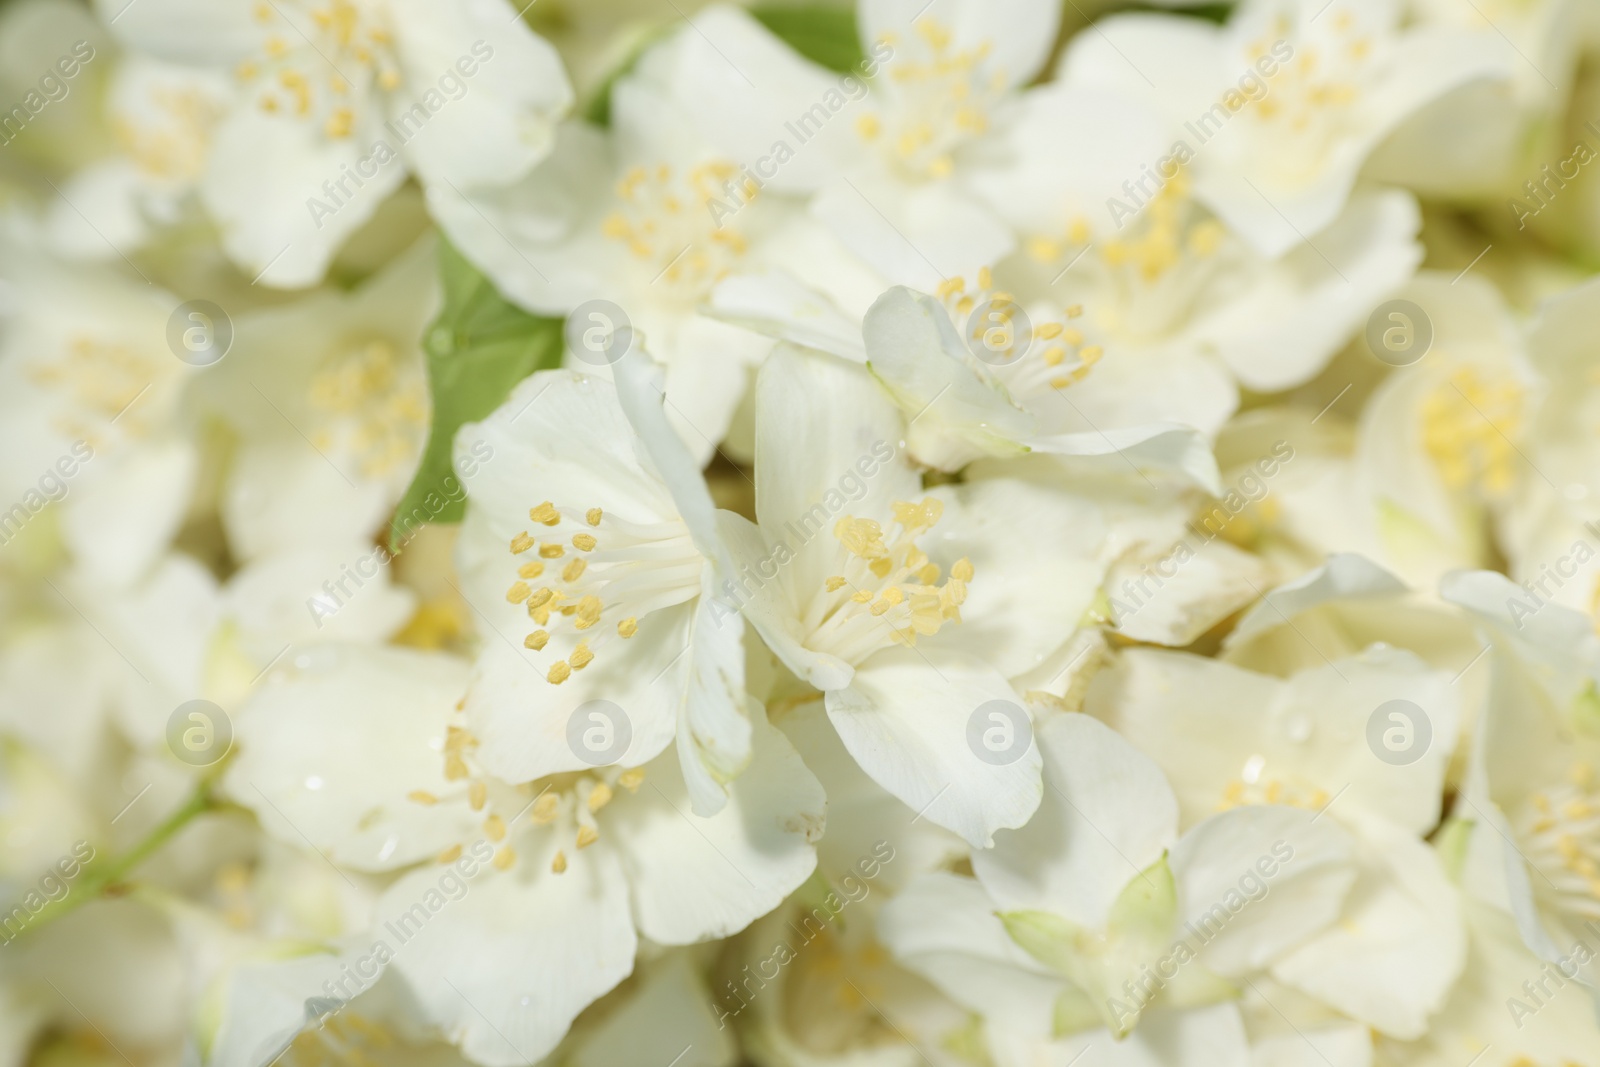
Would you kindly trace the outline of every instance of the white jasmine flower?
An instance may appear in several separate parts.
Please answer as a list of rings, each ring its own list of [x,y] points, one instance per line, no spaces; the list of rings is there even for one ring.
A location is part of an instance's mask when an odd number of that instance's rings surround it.
[[[491,186],[516,181],[551,151],[554,125],[571,105],[571,91],[554,50],[529,30],[506,0],[479,0],[445,9],[412,0],[300,0],[284,4],[237,0],[218,4],[160,0],[123,11],[108,1],[99,6],[122,39],[136,52],[226,73],[236,80],[236,101],[216,127],[201,185],[202,200],[222,230],[226,250],[247,273],[270,286],[295,287],[316,283],[341,245],[413,171],[428,185]]]
[[[1148,1055],[1174,1031],[1213,1030],[1223,1048],[1241,1049],[1228,1062],[1242,1062],[1243,1033],[1236,1008],[1221,1003],[1237,993],[1221,976],[1247,978],[1333,922],[1356,876],[1348,837],[1335,823],[1315,823],[1313,814],[1281,806],[1245,806],[1210,818],[1178,838],[1179,805],[1157,766],[1103,724],[1077,713],[1052,717],[1040,730],[1049,789],[1036,817],[1025,828],[999,834],[994,849],[973,855],[974,880],[943,873],[924,875],[887,906],[879,929],[897,957],[983,1017],[1001,1063],[1029,1063],[1025,1048],[1057,1044],[1068,1058],[1099,1042],[1127,1040]]]
[[[318,549],[372,537],[389,516],[415,474],[432,414],[420,338],[439,304],[434,242],[425,239],[354,293],[319,292],[280,306],[237,316],[233,347],[203,388],[202,403],[238,435],[220,507],[232,551],[244,561],[292,549]],[[436,491],[461,498],[460,486],[441,485]],[[414,517],[402,527],[409,533],[424,517]]]
[[[465,701],[466,717],[483,744],[483,764],[499,777],[515,783],[590,766],[568,742],[569,722],[584,704],[603,699],[621,707],[631,726],[631,743],[618,757],[629,767],[653,758],[675,739],[699,814],[718,811],[726,786],[749,761],[751,727],[744,715],[742,620],[716,597],[729,567],[715,527],[711,500],[695,464],[666,422],[659,394],[644,379],[646,357],[639,353],[618,364],[618,385],[573,371],[543,371],[524,381],[487,421],[462,427],[457,436],[458,455],[482,441],[491,455],[466,482],[470,502],[458,549],[465,594],[485,625],[474,683]]]
[[[922,493],[919,476],[894,450],[904,431],[894,406],[859,368],[818,353],[781,348],[765,363],[757,383],[756,524],[724,512],[723,527],[741,571],[732,596],[775,654],[796,674],[827,694],[828,713],[848,750],[875,781],[921,814],[983,848],[999,827],[1020,825],[1038,803],[1038,754],[1031,746],[1009,764],[982,762],[967,743],[967,723],[979,706],[993,700],[1017,701],[1001,672],[969,652],[929,641],[947,626],[959,626],[975,565],[967,557],[936,564],[918,543],[945,540],[944,502]]]
[[[113,152],[72,175],[47,213],[47,231],[54,247],[72,258],[111,262],[146,245],[159,230],[190,219],[191,203],[206,168],[214,129],[232,103],[232,85],[220,74],[133,54],[119,62],[108,87],[105,108],[113,139]]]
[[[512,300],[538,313],[564,315],[596,299],[614,303],[665,366],[669,417],[703,464],[722,440],[747,386],[748,367],[765,356],[771,342],[702,315],[702,306],[719,280],[788,259],[814,224],[807,223],[798,201],[762,190],[727,146],[709,137],[704,127],[705,79],[736,104],[763,106],[766,99],[737,77],[737,70],[765,71],[761,78],[830,85],[833,78],[790,55],[742,13],[716,8],[642,56],[637,66],[611,87],[609,131],[574,122],[561,126],[558,151],[517,185],[463,196],[441,187],[430,190],[430,208],[452,239]],[[577,353],[569,364],[592,373],[599,353]],[[591,319],[572,326],[613,331],[621,324]],[[708,44],[706,32],[723,44]]]
[[[1224,27],[1151,13],[1115,15],[1097,23],[1097,32],[1077,36],[1060,63],[1059,78],[1071,84],[1115,87],[1152,103],[1193,156],[1194,194],[1258,251],[1274,259],[1335,221],[1345,205],[1366,157],[1406,116],[1472,79],[1505,77],[1500,41],[1438,27],[1403,27],[1401,0],[1341,0],[1330,7],[1321,0],[1253,0],[1238,7]]]
[[[337,861],[363,870],[407,870],[383,892],[374,917],[367,969],[392,965],[414,993],[422,1012],[477,1063],[504,1064],[534,1062],[554,1048],[580,1011],[631,973],[640,934],[657,944],[677,945],[730,935],[770,909],[812,872],[823,819],[823,794],[787,742],[752,708],[753,760],[750,772],[730,787],[725,808],[709,820],[689,815],[688,787],[672,755],[625,768],[616,764],[553,775],[515,786],[487,774],[477,759],[481,741],[448,713],[470,681],[469,664],[449,657],[351,646],[309,655],[263,692],[240,717],[240,759],[229,769],[228,788],[284,840],[305,840]],[[315,723],[330,722],[364,748],[384,744],[395,758],[354,765],[334,746],[310,748],[294,741]]]
[[[976,179],[988,202],[1025,236],[1020,251],[996,269],[1030,312],[1036,299],[1082,306],[1083,319],[1070,324],[1108,354],[1075,389],[1074,402],[1102,424],[1118,425],[1137,413],[1188,423],[1213,434],[1238,401],[1219,370],[1255,392],[1297,386],[1317,373],[1364,322],[1372,307],[1410,276],[1421,260],[1419,211],[1410,197],[1394,190],[1359,190],[1330,218],[1275,255],[1258,252],[1245,229],[1200,196],[1201,163],[1178,151],[1156,112],[1119,89],[1068,82],[1031,93],[1023,117],[1008,130],[1005,157],[1019,163],[987,170]],[[1100,147],[1086,159],[1078,147],[1085,143]]]
[[[1275,978],[1395,1038],[1419,1037],[1460,973],[1466,946],[1459,903],[1435,853],[1420,839],[1438,825],[1445,770],[1458,736],[1459,698],[1444,671],[1430,670],[1415,654],[1381,646],[1279,680],[1187,654],[1130,649],[1089,691],[1088,710],[1105,718],[1159,764],[1172,784],[1187,824],[1238,805],[1266,801],[1325,813],[1354,836],[1359,876],[1341,921],[1275,961],[1269,969]],[[1408,763],[1378,758],[1380,741],[1369,741],[1370,723],[1390,701],[1406,702],[1401,753],[1409,759],[1410,746],[1427,746]],[[1404,951],[1408,966],[1404,973],[1373,966],[1373,960]]]
[[[1600,803],[1600,743],[1595,736],[1600,687],[1600,643],[1588,618],[1561,605],[1533,603],[1524,589],[1489,571],[1450,575],[1441,586],[1441,595],[1471,611],[1491,645],[1491,685],[1458,816],[1472,826],[1465,884],[1476,896],[1510,913],[1524,942],[1541,961],[1567,960],[1563,972],[1593,989],[1600,986],[1600,967],[1590,958],[1571,960],[1575,944],[1594,940],[1593,925],[1600,920],[1600,837],[1595,830]]]
[[[1524,343],[1495,289],[1470,275],[1454,282],[1429,272],[1419,276],[1401,292],[1414,305],[1384,329],[1406,331],[1420,345],[1427,330],[1432,345],[1419,362],[1396,368],[1374,391],[1360,413],[1352,448],[1328,455],[1307,447],[1299,476],[1280,486],[1280,530],[1309,548],[1315,558],[1334,551],[1356,551],[1389,568],[1413,586],[1431,587],[1445,570],[1484,563],[1491,520],[1511,505],[1523,480],[1539,477],[1520,448],[1544,387],[1522,355]]]
[[[5,414],[0,420],[0,484],[4,484],[7,539],[41,518],[39,514],[54,499],[59,510],[59,536],[75,560],[96,580],[121,587],[138,580],[164,552],[187,511],[200,460],[186,417],[183,394],[195,370],[174,356],[168,347],[165,331],[178,300],[100,267],[69,267],[9,243],[0,260],[0,273],[13,290],[14,310],[0,339],[0,364]]]

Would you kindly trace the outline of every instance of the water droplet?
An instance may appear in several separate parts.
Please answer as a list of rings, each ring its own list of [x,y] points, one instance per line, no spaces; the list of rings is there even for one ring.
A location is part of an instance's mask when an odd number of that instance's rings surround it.
[[[304,784],[308,790],[317,791],[321,790],[324,784],[324,780],[319,776],[313,775],[306,778]]]
[[[1265,758],[1259,754],[1254,754],[1247,760],[1241,773],[1241,778],[1246,784],[1253,785],[1258,782],[1265,764]]]
[[[1304,715],[1295,715],[1287,722],[1286,733],[1289,739],[1297,743],[1304,743],[1312,736],[1313,726],[1310,718]]]

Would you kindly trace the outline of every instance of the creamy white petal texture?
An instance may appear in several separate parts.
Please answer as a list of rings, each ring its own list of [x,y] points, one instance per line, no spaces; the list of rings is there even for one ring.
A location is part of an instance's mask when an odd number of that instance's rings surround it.
[[[424,805],[410,796],[418,791],[439,797],[455,790],[444,776],[443,747],[448,713],[468,686],[469,664],[455,657],[357,646],[332,647],[288,652],[286,673],[274,678],[237,716],[234,738],[241,754],[229,767],[226,788],[239,803],[256,810],[271,833],[292,844],[307,840],[336,864],[361,870],[395,870],[435,855],[470,832],[475,819],[460,807]]]
[[[849,752],[882,787],[933,822],[957,832],[976,848],[988,847],[997,829],[1019,826],[1028,820],[1041,800],[1040,754],[1015,725],[1012,744],[1023,749],[1012,761],[998,764],[982,758],[971,742],[969,725],[985,704],[999,700],[1025,716],[1016,693],[997,672],[969,659],[941,656],[931,660],[911,648],[880,651],[858,667],[848,687],[827,692],[828,714]]]
[[[1101,928],[1122,888],[1160,858],[1177,836],[1178,807],[1159,767],[1100,722],[1079,713],[1053,717],[1041,725],[1038,740],[1046,758],[1044,771],[1047,787],[1040,809],[1024,828],[999,835],[994,848],[974,855],[974,872],[1002,910],[1049,908],[1085,928]]]
[[[684,944],[732,934],[774,907],[816,867],[816,851],[810,846],[823,835],[826,803],[820,785],[782,734],[766,724],[756,711],[753,756],[749,768],[729,790],[727,805],[709,820],[690,814],[689,792],[673,763],[656,764],[637,795],[619,797],[608,811],[607,828],[614,826],[629,842],[622,859],[633,888],[634,914],[640,933],[656,943]]]
[[[611,382],[564,370],[531,377],[484,423],[466,425],[457,436],[458,451],[482,440],[493,454],[468,481],[469,511],[460,546],[464,593],[494,639],[483,648],[465,710],[484,744],[482,757],[490,771],[515,782],[585,767],[586,757],[569,746],[569,722],[588,700],[606,700],[621,709],[630,724],[631,744],[616,756],[627,767],[659,754],[682,726],[704,757],[726,777],[742,762],[740,618],[701,594],[713,586],[715,570],[696,545],[715,537],[703,488],[685,516],[663,471],[671,472],[681,496],[698,477],[681,456],[663,468],[626,418]],[[696,804],[702,810],[716,803],[711,783],[703,783]],[[643,397],[638,410],[649,403],[660,420],[659,402]],[[658,445],[666,440],[660,428],[650,431]]]
[[[537,1061],[554,1048],[579,1012],[631,973],[638,941],[629,911],[627,875],[615,850],[604,842],[585,852],[584,861],[558,876],[549,870],[560,844],[553,835],[540,835],[541,849],[523,852],[512,871],[482,870],[454,900],[440,888],[440,868],[426,865],[402,877],[386,891],[378,906],[376,931],[394,947],[396,969],[408,982],[427,1016],[474,1062],[505,1067]]]

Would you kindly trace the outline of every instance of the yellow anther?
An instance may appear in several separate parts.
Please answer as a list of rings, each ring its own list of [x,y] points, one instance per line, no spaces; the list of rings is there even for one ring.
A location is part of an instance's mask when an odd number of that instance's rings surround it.
[[[562,574],[563,580],[570,584],[577,581],[582,575],[586,568],[586,561],[581,558],[572,558],[563,569]]]
[[[617,630],[619,636],[625,639],[634,636],[637,632],[637,619],[634,617],[629,617],[622,620],[618,623]]]
[[[603,782],[597,782],[594,788],[590,793],[587,802],[588,809],[591,813],[600,811],[613,797],[613,791],[610,786]]]
[[[481,811],[487,805],[487,784],[481,780],[474,780],[469,787],[469,804],[472,810]]]
[[[482,827],[485,834],[493,841],[502,841],[506,835],[506,826],[503,819],[497,814],[491,814],[484,820]]]
[[[494,854],[493,863],[498,870],[504,871],[508,870],[514,865],[516,857],[514,850],[510,845],[504,845]]]
[[[627,789],[632,793],[636,793],[640,786],[645,781],[646,773],[644,767],[635,767],[624,771],[618,778],[618,783]]]
[[[553,873],[558,875],[563,873],[567,870],[568,864],[564,852],[558,850],[553,859],[550,868]]]
[[[541,607],[550,602],[555,595],[555,591],[547,587],[532,592],[527,601],[528,606],[530,610]]]
[[[593,535],[585,533],[574,534],[572,541],[573,546],[581,551],[588,552],[593,550],[597,544],[597,540]]]
[[[441,864],[449,864],[454,862],[459,859],[462,853],[462,846],[458,843],[440,852],[436,858],[437,862]]]
[[[438,803],[438,797],[428,791],[420,790],[413,790],[408,795],[408,799],[413,802],[425,805],[433,805]]]
[[[825,587],[828,592],[835,592],[844,587],[847,583],[846,579],[842,576],[834,576],[828,578],[825,583]]]
[[[576,606],[576,612],[577,620],[574,627],[579,630],[589,629],[599,621],[602,608],[601,599],[591,594],[580,599]]]
[[[507,601],[511,603],[520,603],[527,599],[531,592],[531,587],[525,582],[519,580],[509,587],[506,594]]]
[[[547,501],[529,510],[529,516],[532,521],[548,526],[558,525],[561,520],[559,512],[551,501]]]
[[[866,114],[857,118],[856,127],[859,134],[863,139],[870,140],[875,139],[881,132],[881,123],[876,115]]]
[[[539,577],[543,574],[545,564],[538,561],[530,561],[520,566],[517,573],[521,577],[525,579],[531,579]]]
[[[963,557],[954,564],[950,570],[951,577],[964,582],[971,581],[975,573],[973,565],[968,558]]]
[[[570,677],[572,671],[566,662],[558,660],[548,669],[547,680],[550,684],[559,685]]]
[[[599,525],[602,519],[603,513],[601,508],[590,508],[586,513],[585,518],[588,525],[595,527]]]
[[[565,554],[565,550],[564,546],[558,543],[545,543],[540,546],[539,550],[539,554],[542,558],[549,559],[553,559],[562,558]]]
[[[550,637],[546,630],[541,629],[530,633],[524,638],[524,647],[536,651],[544,650]]]
[[[588,825],[584,825],[579,827],[576,839],[576,847],[581,850],[588,847],[597,841],[599,836],[597,830],[593,827]]]
[[[520,554],[533,547],[534,541],[532,537],[525,531],[513,537],[510,543],[510,550],[512,554]]]
[[[540,796],[533,805],[532,814],[533,821],[540,825],[548,824],[556,818],[560,807],[559,797],[555,794],[547,792]]]
[[[593,661],[594,655],[585,642],[580,642],[574,649],[568,659],[573,670],[581,670]]]

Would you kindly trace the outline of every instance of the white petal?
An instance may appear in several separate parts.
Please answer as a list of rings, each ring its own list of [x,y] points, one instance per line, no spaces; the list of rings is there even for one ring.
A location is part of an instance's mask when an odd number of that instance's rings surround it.
[[[1001,910],[1051,910],[1090,930],[1102,929],[1113,904],[1126,885],[1159,860],[1177,835],[1178,805],[1159,767],[1104,724],[1081,713],[1052,716],[1040,726],[1038,740],[1044,753],[1046,790],[1038,811],[1025,827],[997,835],[993,849],[972,855],[973,869]]]
[[[1040,803],[1040,752],[1030,738],[1025,750],[1009,764],[987,763],[969,744],[969,722],[982,705],[998,699],[1022,708],[1020,699],[998,673],[973,661],[943,656],[933,665],[916,649],[893,649],[875,654],[858,667],[849,688],[827,693],[827,711],[847,749],[872,779],[924,817],[961,835],[974,847],[989,847],[995,830],[1023,825]]]
[[[541,847],[520,849],[516,865],[506,873],[478,865],[489,855],[466,855],[449,867],[423,866],[394,883],[381,898],[374,928],[395,958],[393,964],[409,982],[426,1014],[468,1058],[487,1067],[509,1067],[536,1062],[555,1047],[580,1011],[629,975],[638,943],[628,911],[626,875],[603,839],[560,876],[549,869],[559,842],[553,833],[522,835]],[[457,871],[476,870],[476,877],[463,884]]]
[[[405,144],[405,152],[426,181],[453,183],[463,188],[506,184],[520,178],[552,149],[556,124],[572,105],[573,93],[554,47],[530,31],[508,0],[481,0],[445,6],[418,0],[389,0],[403,82],[390,98],[396,116],[415,106],[429,90],[446,96],[442,116],[431,118]]]
[[[453,708],[468,687],[469,664],[453,657],[377,647],[338,646],[288,654],[289,670],[266,684],[235,717],[235,742],[240,752],[228,769],[227,788],[239,802],[256,811],[265,829],[292,845],[310,844],[338,864],[362,870],[392,870],[430,857],[469,835],[477,819],[461,803],[425,804],[409,798],[416,791],[444,798],[461,791],[444,778],[444,736]]]
[[[877,920],[877,935],[900,963],[928,979],[963,1006],[984,1016],[988,1025],[1006,1032],[1025,1034],[1036,1039],[1050,1036],[1054,1004],[1066,985],[1063,980],[1013,942],[995,912],[996,905],[977,881],[943,872],[930,872],[917,878],[884,906]]]
[[[362,127],[345,139],[328,138],[318,124],[296,116],[267,114],[253,106],[241,106],[217,128],[201,191],[205,204],[223,232],[224,247],[247,276],[271,287],[292,288],[316,284],[345,239],[373,216],[384,199],[406,180],[405,168],[397,159],[380,164],[372,152],[378,131]],[[363,159],[375,174],[356,187],[347,183],[350,196],[331,197],[323,188],[325,182],[338,182],[347,172],[360,173]]]
[[[661,944],[685,944],[732,935],[776,906],[811,874],[816,865],[815,840],[822,835],[826,802],[820,785],[782,734],[766,724],[758,706],[751,705],[755,737],[751,767],[729,789],[727,806],[710,819],[691,814],[682,774],[672,760],[654,761],[636,795],[619,795],[605,811],[602,835],[614,834],[632,886],[634,913],[641,934]]]
[[[1439,1010],[1466,962],[1466,937],[1458,891],[1446,876],[1436,854],[1426,844],[1399,830],[1380,835],[1369,830],[1366,836],[1378,839],[1370,853],[1362,858],[1363,872],[1351,895],[1345,920],[1273,966],[1273,975],[1395,1038],[1412,1039],[1425,1033],[1430,1015]]]
[[[1339,919],[1345,897],[1357,876],[1351,839],[1332,819],[1318,819],[1313,812],[1282,806],[1245,806],[1218,814],[1197,825],[1172,847],[1170,864],[1179,889],[1180,915],[1190,935],[1203,944],[1199,951],[1207,969],[1226,976],[1250,975]]]

